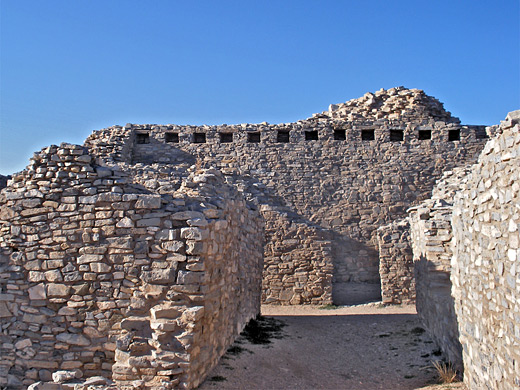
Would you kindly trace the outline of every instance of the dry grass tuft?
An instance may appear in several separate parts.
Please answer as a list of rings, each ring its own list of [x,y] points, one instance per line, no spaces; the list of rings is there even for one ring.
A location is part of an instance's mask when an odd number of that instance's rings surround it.
[[[443,384],[447,384],[452,383],[458,381],[457,377],[458,373],[456,369],[453,366],[451,362],[447,363],[439,361],[432,362],[433,366],[437,371],[439,382]]]

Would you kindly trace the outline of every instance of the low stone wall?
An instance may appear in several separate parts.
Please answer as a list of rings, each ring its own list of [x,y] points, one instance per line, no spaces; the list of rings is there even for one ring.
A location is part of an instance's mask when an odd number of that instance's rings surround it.
[[[96,375],[111,377],[121,384],[140,379],[145,389],[167,383],[166,387],[193,388],[202,380],[247,322],[260,312],[261,275],[263,254],[263,224],[257,211],[250,209],[237,191],[225,184],[221,174],[214,170],[192,172],[178,191],[167,194],[155,194],[129,181],[129,173],[115,167],[101,167],[93,164],[91,157],[82,146],[62,144],[61,148],[52,146],[35,155],[27,169],[13,178],[11,184],[0,193],[0,356],[0,386],[22,388],[38,380],[48,381],[52,372],[60,369],[75,370],[78,376],[90,377]]]
[[[463,346],[464,380],[471,389],[520,389],[520,155],[520,111],[511,112],[498,129],[496,138],[489,141],[480,156],[478,163],[472,167],[469,179],[455,197],[453,212],[454,255],[452,261],[452,278],[456,312],[459,323],[460,339]]]
[[[458,369],[462,369],[462,351],[452,295],[450,278],[452,253],[451,244],[452,235],[451,226],[451,218],[453,197],[461,182],[467,174],[468,170],[463,168],[452,171],[446,172],[433,191],[432,198],[409,210],[409,216],[417,294],[416,305],[418,314],[425,327],[447,357]]]
[[[413,257],[410,241],[409,223],[407,219],[404,219],[379,228],[376,232],[379,251],[381,287],[382,302],[385,304],[409,304],[414,303],[416,298]]]

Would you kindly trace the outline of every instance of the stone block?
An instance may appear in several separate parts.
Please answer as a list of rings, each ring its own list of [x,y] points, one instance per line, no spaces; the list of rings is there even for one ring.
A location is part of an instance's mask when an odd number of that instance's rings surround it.
[[[68,297],[70,294],[70,286],[64,284],[48,283],[47,286],[47,296],[50,297]]]
[[[56,336],[57,340],[70,345],[83,346],[88,346],[90,345],[90,341],[84,336],[80,334],[65,333],[61,333]]]
[[[143,271],[141,275],[142,281],[153,284],[169,284],[175,282],[176,270],[173,268],[166,269],[156,269],[149,271]]]
[[[161,208],[161,197],[158,195],[139,195],[137,201],[136,199],[135,208],[138,209],[157,209]]]
[[[157,305],[150,309],[150,312],[153,319],[173,319],[178,317],[181,313],[184,307],[169,303],[165,303],[163,304]]]
[[[40,283],[40,284],[34,286],[28,289],[29,295],[29,299],[34,300],[41,300],[46,299],[47,295],[46,294],[45,284],[44,283]]]
[[[12,317],[13,314],[11,312],[8,307],[6,302],[4,302],[0,301],[0,318],[3,318]]]
[[[104,256],[99,254],[83,254],[77,258],[77,263],[79,264],[83,264],[95,262],[99,262],[103,260],[104,258]]]
[[[112,268],[110,265],[103,263],[90,263],[90,269],[92,272],[99,273],[106,273],[111,272]]]

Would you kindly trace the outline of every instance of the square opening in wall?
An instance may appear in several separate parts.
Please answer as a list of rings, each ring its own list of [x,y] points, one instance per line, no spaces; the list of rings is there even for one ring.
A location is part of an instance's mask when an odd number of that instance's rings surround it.
[[[431,130],[419,130],[418,133],[418,139],[421,140],[430,140],[432,135],[431,132]]]
[[[150,141],[149,134],[147,133],[137,133],[136,136],[136,143],[139,144],[148,144]]]
[[[368,141],[375,140],[375,133],[374,129],[368,129],[366,130],[362,130],[361,133],[361,139],[364,141]]]
[[[404,137],[404,131],[402,130],[401,130],[394,129],[390,130],[390,141],[395,142],[403,141]]]
[[[345,141],[346,139],[346,132],[344,129],[340,129],[338,130],[334,130],[334,140],[338,140]]]
[[[260,141],[260,133],[258,132],[251,132],[247,134],[247,141],[251,143],[259,143]]]
[[[312,130],[314,131],[305,131],[305,140],[308,141],[318,140],[318,131],[316,130]]]
[[[233,141],[233,133],[219,133],[220,137],[220,142],[223,143],[232,143]]]
[[[488,139],[489,137],[486,131],[486,127],[484,126],[479,126],[475,128],[475,135],[476,139]]]
[[[449,130],[448,133],[448,140],[451,141],[459,141],[460,139],[460,129],[455,129],[457,130]]]
[[[277,142],[284,143],[288,143],[289,141],[289,131],[287,130],[279,130],[277,134]]]
[[[168,132],[170,133],[166,133],[165,137],[165,141],[168,143],[178,143],[179,141],[179,135],[178,133]]]
[[[193,134],[193,142],[196,143],[206,143],[206,133],[202,133],[198,132]]]

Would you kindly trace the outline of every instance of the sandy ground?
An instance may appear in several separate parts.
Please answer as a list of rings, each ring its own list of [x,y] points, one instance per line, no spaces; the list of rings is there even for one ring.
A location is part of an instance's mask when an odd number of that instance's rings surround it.
[[[375,389],[395,390],[406,389],[464,389],[462,385],[439,387],[425,387],[436,383],[436,373],[431,364],[432,360],[441,360],[435,345],[420,326],[414,306],[383,306],[376,303],[325,310],[310,306],[262,306],[262,314],[270,325],[279,325],[280,330],[273,333],[269,344],[254,344],[244,336],[240,337],[201,386],[199,390],[234,389]]]

